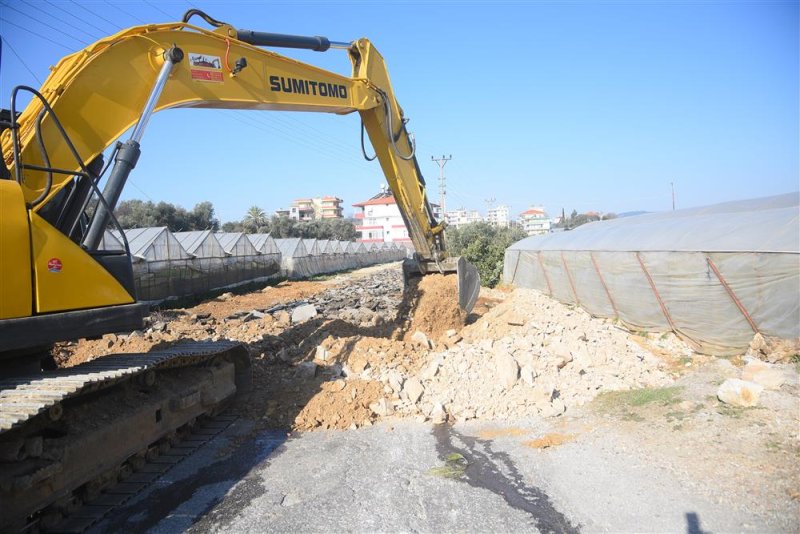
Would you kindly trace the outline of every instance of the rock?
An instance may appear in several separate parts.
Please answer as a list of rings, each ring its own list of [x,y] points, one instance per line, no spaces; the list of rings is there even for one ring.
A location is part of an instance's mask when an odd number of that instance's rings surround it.
[[[495,354],[495,367],[499,382],[505,387],[508,388],[512,387],[517,381],[519,374],[519,367],[512,355],[504,351],[500,351]]]
[[[433,406],[429,415],[430,419],[435,424],[441,424],[447,422],[447,413],[441,403],[435,402]]]
[[[767,389],[774,390],[779,390],[786,380],[786,373],[782,370],[764,362],[753,360],[748,363],[742,371],[741,380],[753,382],[762,386]]]
[[[322,346],[317,346],[315,353],[315,359],[324,362],[328,361],[330,356],[330,352],[326,348]]]
[[[520,370],[520,378],[528,385],[533,387],[536,375],[536,374],[532,367],[528,366],[523,366]]]
[[[381,398],[380,400],[369,405],[370,410],[376,415],[383,417],[390,415],[394,413],[393,407],[386,398]]]
[[[744,407],[751,407],[758,405],[760,393],[764,390],[762,386],[758,384],[738,379],[728,379],[718,388],[717,395],[718,399],[727,404]]]
[[[289,325],[291,321],[291,317],[288,312],[284,310],[280,310],[274,314],[274,318],[278,324],[280,326],[284,327]]]
[[[316,376],[317,366],[314,362],[302,362],[297,368],[296,374],[299,378],[309,380],[307,379],[312,379]]]
[[[315,306],[310,304],[305,304],[295,308],[292,312],[291,317],[291,323],[295,324],[304,322],[316,316],[317,314],[317,310]]]
[[[416,404],[422,396],[424,392],[424,388],[420,381],[416,378],[409,378],[405,383],[403,387],[403,392],[405,392],[411,404]]]
[[[420,374],[421,378],[425,380],[430,380],[434,378],[438,372],[441,362],[438,358],[429,364]]]
[[[399,372],[395,370],[391,370],[387,375],[387,379],[388,383],[392,390],[396,392],[400,392],[403,388],[404,378]]]
[[[411,339],[415,342],[420,344],[428,348],[432,348],[430,341],[424,333],[420,331],[415,331]]]
[[[285,362],[290,362],[291,358],[289,354],[287,349],[283,346],[278,352],[277,354],[278,358]]]
[[[263,313],[256,310],[253,310],[249,312],[243,317],[242,322],[246,322],[251,321],[257,319],[263,319],[266,315]]]
[[[234,296],[235,295],[231,292],[226,292],[218,297],[217,300],[224,301],[231,300]]]
[[[445,335],[449,338],[455,337],[457,335],[457,331],[454,329],[450,329],[446,331]]]
[[[513,326],[525,326],[525,317],[520,313],[516,312],[512,312],[506,319],[507,324]]]

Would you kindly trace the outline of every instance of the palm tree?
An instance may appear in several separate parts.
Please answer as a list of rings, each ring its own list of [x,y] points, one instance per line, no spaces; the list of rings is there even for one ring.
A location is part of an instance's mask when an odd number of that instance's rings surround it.
[[[265,211],[257,206],[253,205],[248,209],[242,223],[248,231],[255,232],[260,228],[266,226],[268,220]]]

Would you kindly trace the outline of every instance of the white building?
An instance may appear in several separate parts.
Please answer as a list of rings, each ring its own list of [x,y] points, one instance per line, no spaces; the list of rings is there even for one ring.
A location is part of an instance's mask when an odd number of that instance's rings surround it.
[[[548,234],[551,230],[552,222],[548,217],[542,206],[532,206],[527,210],[520,214],[519,221],[524,231],[530,236],[535,235]]]
[[[288,208],[282,208],[275,211],[276,215],[289,217],[301,221],[317,220],[343,217],[342,199],[334,196],[324,196],[326,197],[298,199],[294,200],[292,205]]]
[[[358,241],[365,243],[388,242],[397,242],[410,245],[411,241],[408,232],[393,194],[383,187],[381,192],[368,200],[354,204],[353,206],[361,209],[354,214],[357,222],[356,230],[362,234]]]
[[[488,210],[486,220],[490,224],[496,227],[505,228],[510,226],[509,206],[501,205]]]
[[[475,222],[481,222],[483,219],[477,210],[468,210],[462,207],[458,210],[447,212],[447,221],[450,226],[457,228]]]

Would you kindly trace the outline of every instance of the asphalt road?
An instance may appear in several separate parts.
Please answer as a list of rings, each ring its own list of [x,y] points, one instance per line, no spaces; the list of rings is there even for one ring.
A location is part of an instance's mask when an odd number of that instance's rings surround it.
[[[540,451],[525,445],[521,438],[496,426],[472,424],[449,427],[405,421],[352,431],[335,431],[288,435],[277,431],[255,432],[249,422],[239,421],[95,527],[94,531],[205,532],[455,532],[667,532],[775,531],[743,510],[731,510],[708,500],[685,481],[678,480],[632,450],[623,450],[606,434]],[[479,431],[489,428],[502,430],[491,440]],[[535,430],[544,423],[528,421],[524,428]]]

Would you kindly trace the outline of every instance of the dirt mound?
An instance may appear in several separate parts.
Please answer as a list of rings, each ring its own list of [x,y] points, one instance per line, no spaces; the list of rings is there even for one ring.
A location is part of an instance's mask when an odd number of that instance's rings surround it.
[[[410,340],[416,331],[422,332],[430,339],[438,339],[450,329],[460,330],[464,325],[467,316],[458,306],[457,276],[453,274],[444,275],[438,274],[431,274],[415,279],[410,283],[406,293],[410,303],[412,314],[406,330],[406,339]]]

